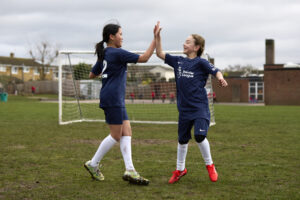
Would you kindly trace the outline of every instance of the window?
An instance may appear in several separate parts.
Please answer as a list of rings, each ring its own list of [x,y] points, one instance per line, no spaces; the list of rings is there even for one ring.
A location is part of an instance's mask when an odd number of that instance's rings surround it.
[[[39,75],[39,69],[38,68],[34,68],[34,75]]]
[[[264,100],[264,83],[262,82],[249,82],[249,101],[252,102],[263,102]]]
[[[29,73],[30,69],[30,67],[23,66],[23,72],[25,73]]]
[[[49,74],[50,72],[49,68],[47,67],[45,68],[44,69],[44,74]]]
[[[18,74],[18,67],[12,67],[11,70],[12,74]]]
[[[258,102],[262,102],[263,100],[263,95],[257,95],[257,100]]]
[[[6,67],[0,66],[0,72],[6,72]]]
[[[257,87],[257,93],[259,94],[263,94],[263,87]]]

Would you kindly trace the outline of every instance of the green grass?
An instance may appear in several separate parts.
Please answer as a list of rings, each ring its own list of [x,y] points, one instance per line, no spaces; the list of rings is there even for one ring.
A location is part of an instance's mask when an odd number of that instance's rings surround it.
[[[177,121],[178,117],[178,113],[177,109],[176,104],[127,104],[126,107],[127,113],[130,120],[156,121],[162,120],[163,121]],[[83,118],[88,119],[105,119],[104,111],[103,110],[99,108],[99,103],[82,103],[81,106],[81,110],[83,114]],[[69,106],[73,109],[77,110],[78,109],[77,104],[71,103],[63,106],[67,107]],[[162,110],[165,110],[164,115],[160,114]],[[73,119],[68,117],[70,116],[66,116],[66,120],[71,119]],[[67,109],[65,109],[65,112],[67,112]],[[77,116],[78,116],[79,119],[79,113]]]
[[[128,116],[131,120],[154,121],[160,121],[158,120],[167,121],[177,121],[178,117],[177,106],[174,104],[164,103],[166,104],[130,104],[126,105],[127,112]],[[80,104],[80,109],[82,114],[82,118],[87,119],[99,119],[104,120],[105,118],[104,111],[101,109],[99,109],[99,103],[84,103],[82,100]],[[74,100],[70,102],[63,103],[63,114],[62,118],[63,122],[74,120],[80,120],[80,113],[79,108],[77,102]],[[162,110],[164,114],[162,116]]]
[[[168,186],[167,182],[176,166],[177,134],[177,125],[156,125],[132,124],[133,134],[133,159],[135,167],[143,176],[149,178],[151,182],[149,186],[141,186],[131,185],[123,181],[121,177],[124,171],[124,165],[118,144],[104,157],[102,163],[105,182],[94,182],[83,167],[83,163],[92,157],[102,139],[107,136],[109,131],[105,123],[78,123],[69,125],[59,126],[57,118],[58,114],[57,103],[42,103],[37,100],[24,97],[9,96],[7,103],[0,102],[0,199],[119,199],[286,199],[300,199],[300,121],[300,107],[292,106],[234,106],[216,105],[215,110],[217,125],[210,128],[208,136],[214,161],[219,173],[219,181],[215,183],[210,182],[198,148],[194,141],[190,142],[186,165],[189,173],[176,184]]]

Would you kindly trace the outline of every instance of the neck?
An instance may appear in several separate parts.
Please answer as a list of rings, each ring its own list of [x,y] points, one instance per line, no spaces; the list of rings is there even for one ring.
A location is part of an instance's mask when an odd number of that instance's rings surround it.
[[[111,42],[108,42],[107,45],[107,47],[117,48],[115,44]]]
[[[197,54],[193,52],[194,53],[187,54],[187,57],[191,59],[193,59],[197,57]]]

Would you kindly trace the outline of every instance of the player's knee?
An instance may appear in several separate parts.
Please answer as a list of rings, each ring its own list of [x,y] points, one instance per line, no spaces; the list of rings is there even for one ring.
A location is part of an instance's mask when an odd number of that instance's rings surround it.
[[[206,137],[207,136],[201,135],[195,135],[195,139],[197,143],[201,143]]]
[[[186,144],[190,141],[185,139],[184,139],[180,139],[178,140],[179,144],[184,145],[182,144]]]

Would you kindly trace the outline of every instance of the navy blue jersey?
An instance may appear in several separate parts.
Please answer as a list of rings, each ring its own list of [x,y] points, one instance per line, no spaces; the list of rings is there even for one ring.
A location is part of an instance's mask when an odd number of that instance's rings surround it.
[[[105,50],[103,63],[98,61],[93,67],[91,72],[96,75],[102,74],[102,87],[100,93],[100,108],[111,107],[125,107],[125,93],[126,89],[127,67],[127,63],[135,63],[138,61],[139,55],[127,51],[120,48],[107,47]]]
[[[173,67],[174,69],[176,83],[177,95],[177,106],[180,113],[190,119],[197,117],[206,118],[204,119],[210,120],[210,115],[208,103],[207,93],[205,87],[209,74],[216,75],[218,69],[216,68],[206,60],[199,57],[192,59],[187,58],[180,56],[173,56],[169,54],[166,54],[165,63]]]

